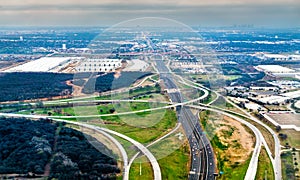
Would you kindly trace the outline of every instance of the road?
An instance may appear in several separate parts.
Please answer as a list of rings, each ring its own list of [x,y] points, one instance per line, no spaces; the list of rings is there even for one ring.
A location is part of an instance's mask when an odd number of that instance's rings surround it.
[[[176,108],[179,123],[181,123],[184,130],[188,138],[189,143],[191,150],[191,166],[189,178],[191,180],[198,179],[202,179],[211,180],[215,179],[214,175],[215,171],[215,166],[214,157],[210,143],[206,136],[204,135],[198,120],[193,114],[188,107],[178,106]],[[154,61],[156,62],[156,69],[160,75],[160,79],[163,80],[165,86],[169,95],[170,99],[173,103],[177,104],[183,103],[183,99],[182,95],[176,85],[172,74],[168,68],[164,63],[159,57],[154,57]]]
[[[155,144],[169,136],[179,129],[179,127],[182,125],[179,123],[177,123],[176,127],[171,131],[165,135],[156,140],[152,142],[146,146],[147,148]],[[130,167],[135,159],[140,155],[140,152],[136,153],[130,160],[128,166]]]
[[[276,180],[280,180],[282,179],[281,164],[281,159],[280,154],[281,148],[280,141],[275,132],[267,125],[260,121],[255,117],[250,114],[250,113],[239,107],[235,104],[230,101],[225,97],[226,101],[230,103],[237,108],[243,112],[247,115],[248,115],[248,118],[257,123],[261,125],[266,129],[267,129],[272,136],[274,140],[275,146],[275,151],[274,158],[272,157],[272,153],[270,152],[269,147],[268,147],[266,142],[265,142],[266,144],[264,144],[267,150],[268,155],[271,160],[273,164],[273,166],[275,177]],[[239,115],[241,115],[240,113]]]
[[[248,122],[231,114],[225,112],[221,110],[217,110],[212,108],[200,106],[190,105],[188,105],[189,107],[200,110],[207,110],[219,113],[227,116],[236,120],[240,122],[248,127],[254,132],[256,139],[255,147],[253,152],[252,155],[247,171],[244,179],[247,180],[254,180],[256,175],[258,164],[258,160],[261,148],[262,142],[262,141],[264,138],[261,133],[255,126]]]
[[[155,180],[161,180],[161,172],[160,167],[155,157],[154,156],[145,146],[131,138],[120,133],[104,128],[99,127],[92,125],[76,122],[68,121],[57,119],[51,118],[51,120],[59,122],[63,122],[71,124],[77,125],[88,128],[94,130],[104,132],[115,135],[119,137],[128,141],[138,148],[148,159],[151,164],[153,171]],[[0,113],[0,116],[9,117],[22,117],[34,119],[43,119],[48,117],[35,115],[30,115],[12,114]],[[130,166],[128,166],[124,163],[124,173],[129,173]],[[127,177],[130,175],[126,174],[123,176]],[[122,149],[124,150],[119,150],[124,152],[126,150]],[[126,161],[125,162],[128,162],[127,158],[125,159]]]
[[[274,156],[275,158],[272,157],[272,154],[263,136],[262,138],[262,142],[264,145],[266,149],[268,155],[272,163],[275,177],[276,180],[280,180],[282,179],[281,164],[280,152],[281,148],[280,141],[275,132],[267,125],[260,121],[245,110],[241,108],[229,100],[225,97],[216,92],[211,90],[212,92],[216,93],[217,97],[221,97],[225,98],[226,101],[231,104],[235,107],[237,108],[247,115],[246,117],[244,114],[242,114],[224,109],[212,106],[208,106],[212,103],[206,104],[208,105],[202,104],[199,105],[204,106],[205,106],[220,110],[224,112],[229,112],[229,113],[237,115],[241,117],[244,117],[253,121],[261,125],[269,131],[273,138],[275,143],[275,152]],[[201,87],[205,89],[209,90],[208,88],[204,87],[200,84],[196,83],[192,81],[188,80],[182,78],[184,82],[184,80],[188,81],[188,82]]]

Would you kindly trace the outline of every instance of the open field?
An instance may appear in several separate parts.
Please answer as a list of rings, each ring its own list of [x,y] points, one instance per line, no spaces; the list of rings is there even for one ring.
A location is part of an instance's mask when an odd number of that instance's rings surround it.
[[[282,114],[268,113],[267,115],[270,117],[279,124],[282,125],[294,125],[300,127],[300,114],[286,113]]]
[[[50,108],[49,104],[43,108],[26,109],[18,112],[20,114],[32,114],[32,113],[40,115],[49,115],[49,113],[53,116],[81,116],[96,115],[100,115],[118,113],[137,111],[142,110],[159,107],[163,107],[165,105],[164,103],[154,102],[121,102],[117,103],[103,103],[100,105],[77,105],[69,107],[64,107],[67,105],[54,105],[56,106]]]
[[[152,180],[154,179],[151,164],[146,160],[148,159],[144,156],[140,156],[142,157],[137,157],[134,161],[130,169],[129,178],[131,180]]]
[[[282,170],[282,175],[284,180],[296,180],[295,173],[295,171],[293,161],[293,157],[292,152],[285,152],[281,154]]]
[[[158,138],[165,134],[173,128],[174,128],[177,122],[177,117],[175,111],[170,109],[162,109],[164,110],[159,110],[148,112],[130,115],[108,116],[103,116],[100,118],[69,118],[63,120],[70,121],[74,121],[83,122],[103,127],[119,132],[132,138],[142,143],[148,143]],[[62,117],[57,119],[63,119]]]
[[[185,145],[173,152],[173,153],[162,159],[159,159],[158,162],[160,166],[162,169],[162,179],[186,179],[188,178],[189,166],[189,157],[188,144],[183,144]]]
[[[208,111],[202,111],[200,115],[200,119],[203,129],[205,129],[208,136],[214,149],[217,160],[217,167],[221,175],[219,179],[243,179],[249,164],[255,141],[254,136],[251,131],[240,123],[228,117],[219,115],[215,113]]]
[[[271,161],[265,149],[266,148],[262,148],[259,157],[258,169],[256,176],[256,180],[264,180],[268,179],[273,180],[275,179],[274,174],[274,173]]]
[[[156,139],[171,130],[175,125],[177,121],[176,113],[172,110],[168,110],[164,111],[158,110],[160,111],[154,111],[150,114],[152,118],[140,118],[144,120],[143,121],[142,123],[141,120],[137,119],[137,116],[128,115],[116,116],[118,117],[112,116],[107,116],[104,120],[104,116],[102,119],[106,122],[105,127],[116,131],[124,134],[142,143],[147,143],[152,141]],[[139,126],[134,126],[135,122],[139,125],[143,125],[144,127]],[[157,119],[152,119],[156,117],[159,118],[157,122]],[[156,121],[156,125],[155,122],[153,125],[153,121]],[[125,119],[126,123],[123,121]]]
[[[242,111],[235,107],[231,104],[227,102],[226,101],[223,97],[219,97],[215,102],[210,105],[215,106],[216,106],[216,107],[225,109],[235,112],[242,114],[245,114]]]
[[[207,104],[211,102],[217,98],[217,97],[216,93],[209,91],[209,93],[208,97],[204,99],[202,103]]]
[[[187,179],[189,170],[189,163],[190,151],[186,136],[182,126],[178,126],[180,127],[160,141],[153,145],[149,147],[149,149],[154,155],[157,158],[159,163],[162,168],[162,174],[163,178],[161,179]]]
[[[281,141],[281,145],[286,145],[287,142],[292,148],[294,147],[298,149],[300,149],[300,133],[299,131],[291,130],[286,130],[284,129],[280,131],[280,133],[285,134],[287,135],[287,139],[283,141]]]
[[[141,96],[148,95],[149,95],[153,93],[160,93],[161,90],[159,85],[154,85],[156,86],[149,86],[141,87],[127,91],[126,91],[119,93],[113,93],[108,95],[104,95],[100,94],[100,96],[93,99],[99,100],[116,99],[124,99],[137,98]]]

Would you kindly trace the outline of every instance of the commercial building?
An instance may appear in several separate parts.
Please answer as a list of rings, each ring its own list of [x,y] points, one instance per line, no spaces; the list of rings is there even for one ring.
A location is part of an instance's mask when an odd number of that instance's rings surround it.
[[[80,58],[66,57],[44,57],[37,60],[34,60],[24,64],[11,68],[5,71],[6,72],[59,72],[60,69],[62,69],[69,64],[72,60],[78,59]]]
[[[255,69],[269,73],[294,73],[295,71],[295,70],[285,67],[278,65],[259,65],[255,67],[257,68]]]
[[[86,59],[78,64],[76,68],[75,68],[77,72],[111,72],[122,66],[121,60],[117,59]]]

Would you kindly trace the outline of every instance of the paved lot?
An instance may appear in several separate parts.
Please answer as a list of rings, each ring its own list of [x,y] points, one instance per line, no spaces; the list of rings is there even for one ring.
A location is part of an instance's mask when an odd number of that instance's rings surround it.
[[[272,118],[273,120],[282,125],[295,125],[299,127],[300,125],[300,114],[293,114],[289,113],[281,114],[276,114],[268,113],[268,116]]]

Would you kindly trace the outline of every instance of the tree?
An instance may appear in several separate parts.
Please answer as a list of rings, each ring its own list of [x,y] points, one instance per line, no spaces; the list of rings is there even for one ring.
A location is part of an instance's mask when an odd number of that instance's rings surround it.
[[[112,107],[109,111],[111,114],[115,112],[115,109],[113,108]]]
[[[276,131],[279,132],[281,130],[281,126],[279,125],[276,126]]]
[[[286,140],[288,136],[285,134],[279,133],[279,138],[283,139],[281,140]]]

